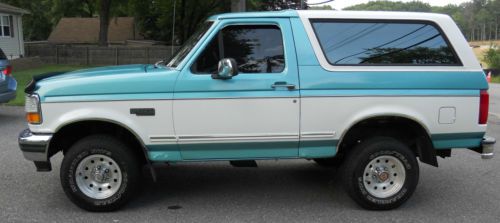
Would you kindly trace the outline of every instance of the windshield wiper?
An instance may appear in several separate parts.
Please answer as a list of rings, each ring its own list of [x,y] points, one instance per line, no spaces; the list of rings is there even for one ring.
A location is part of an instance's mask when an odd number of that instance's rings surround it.
[[[161,61],[156,61],[158,62],[154,63],[154,68],[159,68],[160,65],[166,62],[164,61],[166,60],[159,60]]]

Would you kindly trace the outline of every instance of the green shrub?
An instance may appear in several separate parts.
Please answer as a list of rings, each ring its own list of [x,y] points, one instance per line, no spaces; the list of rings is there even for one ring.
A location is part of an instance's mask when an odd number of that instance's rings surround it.
[[[489,68],[496,69],[500,69],[500,48],[492,46],[492,47],[485,52],[484,56],[484,60],[488,65]]]

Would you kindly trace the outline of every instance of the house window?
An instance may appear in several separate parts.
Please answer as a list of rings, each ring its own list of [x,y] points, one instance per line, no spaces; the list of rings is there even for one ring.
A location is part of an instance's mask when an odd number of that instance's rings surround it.
[[[0,36],[5,37],[11,37],[11,32],[12,32],[11,28],[11,24],[10,17],[8,16],[3,15],[1,16],[0,17],[0,28],[1,28],[0,32]]]

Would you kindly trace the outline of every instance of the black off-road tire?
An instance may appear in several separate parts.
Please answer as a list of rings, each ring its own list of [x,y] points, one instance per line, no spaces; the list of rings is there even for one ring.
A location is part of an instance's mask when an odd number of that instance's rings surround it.
[[[138,158],[128,145],[111,136],[105,135],[91,135],[80,140],[73,145],[66,153],[63,160],[60,171],[60,176],[62,187],[65,193],[72,202],[81,208],[86,210],[99,212],[104,211],[113,211],[118,209],[124,205],[137,191],[141,178],[141,171],[140,163]],[[81,161],[92,155],[104,155],[114,160],[121,170],[121,183],[118,190],[114,194],[107,198],[103,199],[95,199],[84,194],[77,184],[76,179],[77,175],[76,170]]]
[[[419,175],[419,169],[418,162],[415,155],[408,146],[393,138],[389,137],[375,137],[364,141],[354,147],[353,151],[349,152],[342,166],[342,180],[344,188],[350,197],[357,203],[364,208],[372,210],[390,210],[398,207],[408,200],[415,190],[418,183]],[[405,172],[404,182],[400,190],[391,196],[383,198],[377,197],[368,192],[364,182],[365,169],[372,161],[376,161],[376,158],[381,156],[391,156],[396,158],[403,164]]]

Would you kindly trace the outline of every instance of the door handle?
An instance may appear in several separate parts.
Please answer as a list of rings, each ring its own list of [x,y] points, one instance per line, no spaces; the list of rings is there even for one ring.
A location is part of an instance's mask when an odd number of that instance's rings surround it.
[[[276,82],[270,86],[274,89],[279,88],[288,88],[286,89],[291,90],[295,89],[295,85],[293,84],[289,84],[286,82]]]

